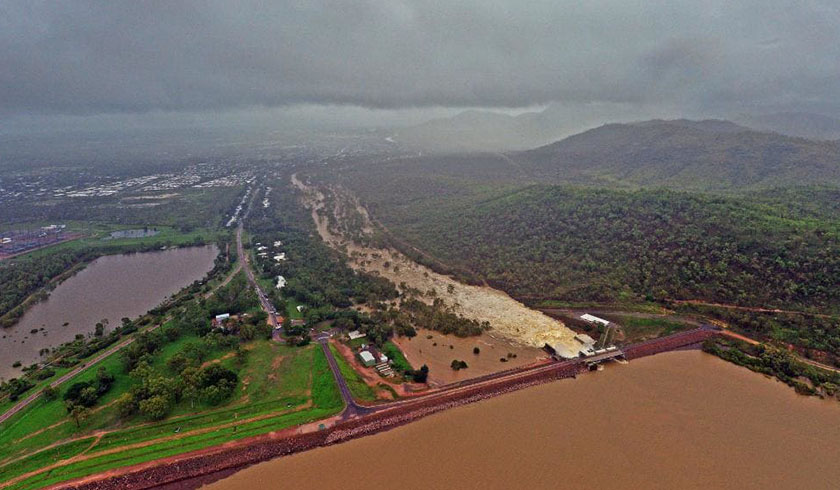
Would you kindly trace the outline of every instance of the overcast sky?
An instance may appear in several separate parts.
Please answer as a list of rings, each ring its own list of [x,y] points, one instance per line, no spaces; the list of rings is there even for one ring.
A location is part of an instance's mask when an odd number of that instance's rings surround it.
[[[206,1],[82,1],[51,2],[0,0],[0,117],[31,115],[83,116],[113,114],[232,112],[303,105],[393,110],[474,107],[509,109],[559,103],[574,105],[594,103],[650,108],[667,107],[690,114],[804,110],[840,114],[840,4],[837,0],[615,1],[584,0],[371,1],[367,2],[302,0],[298,2]]]

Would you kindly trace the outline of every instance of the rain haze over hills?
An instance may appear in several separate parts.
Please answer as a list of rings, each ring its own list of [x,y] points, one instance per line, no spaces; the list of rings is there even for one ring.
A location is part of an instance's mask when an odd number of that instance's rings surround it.
[[[604,123],[661,118],[737,118],[755,121],[757,128],[802,135],[802,118],[769,118],[765,115],[795,113],[823,117],[820,134],[831,139],[838,134],[824,123],[840,116],[840,33],[837,3],[819,0],[795,5],[780,1],[688,3],[650,2],[640,6],[614,0],[565,5],[554,2],[477,1],[456,3],[371,1],[350,3],[175,2],[98,2],[3,2],[0,6],[0,108],[3,145],[26,144],[22,135],[67,134],[78,143],[78,131],[154,138],[155,130],[171,137],[173,128],[239,141],[243,133],[289,129],[307,131],[388,128],[409,143],[453,149],[475,149],[495,140],[490,149],[522,149],[543,144]],[[477,111],[449,120],[463,110]]]

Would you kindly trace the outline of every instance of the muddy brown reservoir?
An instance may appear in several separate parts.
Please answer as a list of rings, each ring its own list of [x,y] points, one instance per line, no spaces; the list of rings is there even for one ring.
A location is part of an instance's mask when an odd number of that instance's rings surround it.
[[[214,489],[292,488],[299,489],[332,488],[365,489],[385,484],[402,488],[444,489],[665,488],[836,488],[840,479],[840,403],[796,395],[790,387],[697,351],[668,353],[634,361],[627,365],[611,365],[601,372],[531,388],[441,413],[388,432],[255,465],[210,486]]]
[[[39,351],[46,347],[53,347],[73,339],[76,335],[93,333],[95,323],[107,318],[112,326],[117,326],[123,317],[133,318],[146,312],[180,289],[205,276],[212,268],[218,249],[214,246],[203,246],[144,253],[105,256],[97,259],[82,270],[59,285],[52,291],[48,299],[33,306],[14,327],[0,331],[0,356],[0,377],[7,379],[20,375],[20,370],[11,367],[16,360],[25,366],[40,360]]]

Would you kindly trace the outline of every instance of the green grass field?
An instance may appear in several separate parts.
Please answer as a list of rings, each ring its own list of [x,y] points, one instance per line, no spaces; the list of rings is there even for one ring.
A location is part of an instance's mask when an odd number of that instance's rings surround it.
[[[395,370],[402,372],[408,371],[414,369],[405,357],[397,345],[390,341],[387,341],[383,346],[382,350],[390,359]]]
[[[293,297],[284,297],[287,304],[287,309],[286,313],[288,318],[295,319],[303,319],[303,312],[297,310],[297,306],[301,305],[303,304],[299,302]]]
[[[377,397],[375,391],[363,381],[361,377],[337,350],[333,345],[329,345],[339,367],[339,369],[347,384],[354,398],[363,401],[374,401]]]
[[[669,335],[678,331],[692,328],[692,325],[665,317],[657,318],[640,318],[631,316],[613,315],[609,316],[622,326],[625,334],[625,342],[630,342],[639,341],[651,338]]]
[[[138,238],[105,239],[114,231],[137,229],[143,226],[91,224],[69,224],[68,231],[85,234],[84,237],[36,250],[16,257],[16,260],[41,257],[58,251],[79,249],[88,247],[97,248],[114,248],[124,246],[149,245],[159,243],[164,243],[170,246],[180,246],[198,241],[205,241],[209,242],[215,240],[222,232],[209,229],[199,229],[189,232],[180,232],[171,227],[162,226],[156,227],[159,233],[153,236]]]
[[[318,346],[290,347],[260,339],[245,346],[247,353],[243,365],[237,367],[234,359],[219,351],[207,356],[211,361],[217,360],[238,373],[240,381],[233,398],[221,407],[211,407],[198,404],[194,407],[184,400],[178,404],[167,419],[152,423],[138,414],[127,420],[120,420],[108,403],[129,389],[134,380],[126,376],[118,376],[114,386],[96,405],[101,408],[84,421],[80,430],[68,417],[60,399],[51,401],[39,400],[3,425],[0,441],[13,448],[0,461],[0,482],[55,463],[84,451],[88,459],[60,467],[28,479],[11,488],[32,488],[129,464],[133,464],[320,419],[339,412],[343,404],[325,357]],[[166,359],[195,338],[187,336],[170,343],[160,350],[152,367],[164,371]],[[122,369],[120,358],[116,355],[103,361],[102,366],[113,372]],[[73,382],[90,379],[96,375],[93,369],[74,377]],[[106,431],[97,441],[88,434],[96,430]],[[40,428],[51,427],[36,434]],[[52,447],[55,441],[65,441]]]

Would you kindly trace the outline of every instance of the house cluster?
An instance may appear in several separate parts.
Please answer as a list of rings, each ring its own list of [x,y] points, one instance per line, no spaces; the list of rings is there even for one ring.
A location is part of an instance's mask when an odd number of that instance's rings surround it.
[[[248,187],[240,202],[235,209],[233,213],[228,221],[225,226],[230,227],[236,223],[245,206],[247,200],[251,192],[251,187]]]
[[[268,257],[269,253],[269,247],[261,244],[260,242],[257,242],[257,256],[263,258]],[[275,262],[287,261],[286,252],[276,251],[274,256],[272,257]],[[272,247],[276,249],[282,246],[282,241],[275,241]]]

